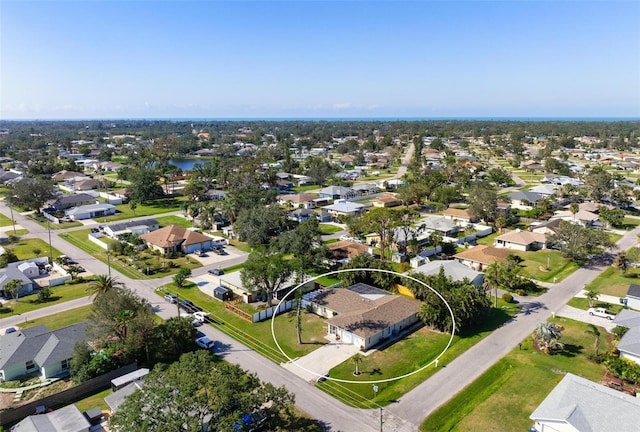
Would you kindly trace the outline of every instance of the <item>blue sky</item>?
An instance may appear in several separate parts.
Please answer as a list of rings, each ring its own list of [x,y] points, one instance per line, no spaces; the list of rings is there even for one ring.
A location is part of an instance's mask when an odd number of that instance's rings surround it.
[[[640,117],[640,2],[472,1],[343,1],[237,2],[207,1],[96,1],[72,2],[0,1],[0,119],[268,117]]]

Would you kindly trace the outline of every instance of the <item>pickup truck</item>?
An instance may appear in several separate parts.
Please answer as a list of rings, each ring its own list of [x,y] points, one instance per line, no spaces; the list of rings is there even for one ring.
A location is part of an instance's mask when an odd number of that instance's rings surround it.
[[[589,308],[588,311],[589,315],[594,316],[605,318],[609,320],[612,320],[617,316],[609,312],[604,308]]]

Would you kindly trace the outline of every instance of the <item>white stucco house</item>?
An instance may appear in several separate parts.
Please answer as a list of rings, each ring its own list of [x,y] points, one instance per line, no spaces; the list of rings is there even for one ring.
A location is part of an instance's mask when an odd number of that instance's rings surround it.
[[[114,205],[105,203],[103,204],[97,204],[85,205],[71,208],[65,211],[65,216],[74,221],[79,220],[89,219],[113,215],[116,213],[116,208]]]

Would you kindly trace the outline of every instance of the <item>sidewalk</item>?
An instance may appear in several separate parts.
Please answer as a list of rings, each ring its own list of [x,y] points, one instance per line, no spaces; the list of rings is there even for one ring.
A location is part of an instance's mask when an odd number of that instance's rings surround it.
[[[603,294],[598,294],[598,296],[597,301],[602,302],[613,304],[622,304],[620,301],[621,297],[614,296]],[[582,290],[574,297],[582,298],[586,298],[586,291]]]

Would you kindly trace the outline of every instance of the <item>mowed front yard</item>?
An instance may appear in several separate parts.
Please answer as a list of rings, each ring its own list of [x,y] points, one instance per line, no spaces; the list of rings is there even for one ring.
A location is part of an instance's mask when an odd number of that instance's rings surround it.
[[[580,268],[579,264],[564,257],[557,250],[543,249],[545,250],[521,252],[519,251],[514,251],[514,254],[519,256],[524,259],[524,273],[531,278],[545,282],[559,282],[567,277]],[[548,271],[546,270],[548,265]]]
[[[620,297],[626,296],[630,284],[640,284],[640,269],[634,268],[629,268],[626,274],[616,268],[610,266],[601,273],[590,283],[586,285],[585,289],[595,289],[600,293]]]
[[[129,258],[119,257],[111,255],[110,264],[112,268],[133,279],[146,279],[159,278],[175,274],[180,268],[185,267],[191,269],[199,268],[201,265],[198,261],[188,256],[171,259],[152,254],[147,251],[140,252],[138,261],[133,262],[125,261]],[[103,248],[87,239],[91,229],[83,229],[60,234],[60,237],[91,255],[106,264],[107,262],[107,251]],[[150,270],[149,274],[145,274],[147,265],[148,265]],[[139,266],[142,270],[137,270]]]
[[[19,260],[25,260],[40,257],[49,256],[49,244],[43,240],[38,238],[26,238],[24,239],[20,239],[5,245],[5,249],[11,250],[15,253]],[[62,254],[61,252],[52,246],[51,251],[54,259]],[[39,251],[38,255],[33,251]]]
[[[522,343],[522,350],[517,347],[452,399],[427,418],[421,426],[421,431],[471,431],[494,430],[519,432],[529,430],[533,423],[529,416],[568,371],[596,382],[603,377],[604,366],[595,363],[588,359],[588,355],[593,353],[594,337],[585,333],[588,324],[564,318],[557,318],[551,321],[564,327],[562,341],[565,345],[565,350],[560,354],[549,356],[536,351],[531,337],[526,338]],[[606,333],[601,327],[601,352],[607,349]]]
[[[364,357],[358,368],[363,372],[358,376],[354,376],[354,362],[350,359],[329,371],[329,377],[357,381],[373,381],[386,379],[411,373],[430,363],[440,354],[450,339],[450,334],[437,332],[423,328],[385,348]],[[374,399],[371,384],[348,384],[327,380],[317,384],[317,387],[345,403],[360,408],[371,408],[375,404],[384,406],[390,404],[438,371],[433,365],[421,371],[402,379],[378,384],[378,392]],[[497,309],[492,308],[488,320],[471,334],[455,335],[452,344],[439,360],[440,367],[445,366],[488,335],[514,315],[519,310],[517,306],[506,304],[500,300]]]
[[[181,210],[181,205],[188,197],[180,197],[178,198],[171,198],[161,199],[142,204],[143,203],[138,204],[134,212],[128,203],[116,205],[116,214],[111,216],[96,218],[95,221],[101,223],[106,222],[110,222],[141,217],[173,212]]]
[[[88,289],[92,282],[91,281],[81,282],[67,282],[66,284],[50,288],[51,296],[48,301],[38,302],[38,294],[32,294],[18,298],[17,300],[11,300],[0,307],[0,318],[15,314],[24,314],[32,311],[89,295]]]
[[[169,284],[158,289],[157,293],[163,295],[167,293],[176,294],[182,299],[188,299],[211,314],[211,318],[219,323],[214,325],[216,328],[258,352],[265,357],[277,363],[289,361],[278,349],[272,337],[270,319],[257,323],[251,323],[228,311],[224,308],[224,303],[201,291],[195,284],[188,282],[184,288],[179,288],[173,283]],[[294,358],[305,355],[328,342],[324,337],[327,333],[327,325],[324,319],[302,309],[302,345],[297,344],[296,319],[296,313],[295,309],[276,317],[276,323],[274,331],[280,345],[289,357]],[[211,291],[215,287],[211,284]]]

